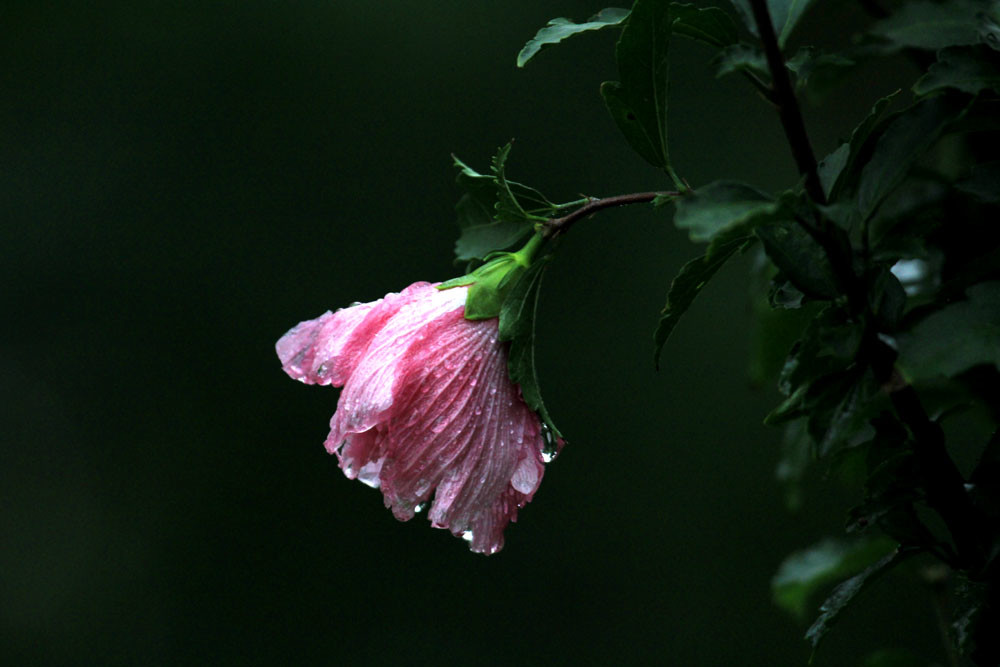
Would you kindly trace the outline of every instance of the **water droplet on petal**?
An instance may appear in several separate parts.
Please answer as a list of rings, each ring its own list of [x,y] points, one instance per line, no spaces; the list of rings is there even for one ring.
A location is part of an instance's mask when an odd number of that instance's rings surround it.
[[[541,455],[542,461],[545,463],[549,463],[555,459],[557,455],[555,452],[543,451]]]
[[[424,511],[428,505],[428,502],[424,501],[426,502],[419,503],[414,507],[414,511],[415,513],[419,513]]]
[[[473,539],[473,533],[471,530],[467,530],[463,532],[461,536],[464,541],[471,542]]]

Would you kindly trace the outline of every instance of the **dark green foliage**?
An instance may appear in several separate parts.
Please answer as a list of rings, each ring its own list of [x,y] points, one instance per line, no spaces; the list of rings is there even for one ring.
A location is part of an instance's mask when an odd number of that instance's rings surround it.
[[[805,637],[812,645],[814,650],[836,622],[843,611],[861,592],[894,567],[902,560],[913,554],[911,550],[896,549],[865,569],[861,572],[838,585],[820,607],[820,615],[808,630]]]
[[[831,593],[806,638],[815,647],[858,594],[907,555],[924,552],[953,568],[965,582],[954,628],[961,643],[978,664],[989,664],[983,629],[997,618],[988,601],[994,593],[1000,528],[985,528],[986,520],[1000,524],[1000,436],[993,437],[968,481],[952,462],[938,421],[973,404],[992,405],[1000,391],[1000,166],[1000,0],[917,0],[867,6],[876,17],[857,29],[867,31],[827,50],[789,43],[813,3],[809,0],[766,0],[776,35],[757,30],[750,0],[730,0],[748,31],[742,35],[723,9],[649,0],[636,0],[615,49],[621,82],[606,82],[600,90],[611,115],[633,149],[672,178],[676,191],[656,197],[655,205],[675,204],[674,224],[696,242],[709,243],[705,254],[685,264],[673,281],[654,337],[656,362],[680,317],[727,259],[756,239],[762,242],[752,286],[755,319],[751,376],[757,383],[775,375],[784,398],[764,422],[786,426],[777,474],[790,508],[799,506],[808,468],[816,462],[864,490],[862,500],[848,513],[847,530],[856,541],[829,540],[790,556],[772,582],[776,603],[799,616],[808,608],[812,594],[847,576]],[[743,183],[719,179],[693,191],[673,172],[667,140],[669,47],[675,33],[715,48],[713,63],[717,77],[739,71],[778,110],[802,179],[776,197]],[[886,89],[846,140],[817,163],[796,119],[796,91],[815,99],[877,58],[895,54],[919,66],[912,97]],[[927,663],[904,652],[883,650],[865,660],[871,667]],[[501,219],[518,219],[517,197],[500,192]],[[598,27],[565,23],[552,32],[552,42]],[[995,427],[1000,409],[984,410]]]
[[[768,9],[780,45],[784,47],[796,26],[814,0],[767,0]],[[755,35],[759,34],[751,11],[749,0],[731,0],[747,27]]]
[[[550,20],[546,26],[539,30],[533,38],[526,43],[517,56],[517,66],[522,67],[543,48],[556,44],[570,37],[586,32],[598,30],[619,25],[629,16],[629,10],[618,8],[607,8],[602,10],[583,23],[576,23],[565,18],[557,18]]]
[[[699,8],[691,4],[676,3],[671,3],[670,9],[673,20],[671,25],[673,32],[716,47],[723,48],[736,43],[738,39],[738,33],[736,25],[728,14],[717,7],[711,7]]]
[[[877,139],[871,158],[860,172],[857,199],[858,215],[861,220],[869,218],[880,204],[902,181],[916,162],[925,154],[951,122],[957,119],[964,109],[964,104],[947,97],[937,96],[919,102],[895,116]]]
[[[601,93],[614,120],[633,149],[654,166],[667,169],[670,165],[667,137],[667,98],[669,78],[669,46],[673,19],[669,3],[659,0],[637,0],[633,6],[631,16],[617,44],[616,56],[621,82],[605,82],[601,87]]]
[[[667,296],[667,300],[654,335],[654,360],[658,369],[659,360],[663,347],[679,319],[690,306],[697,295],[733,253],[748,244],[748,239],[740,238],[728,242],[717,248],[711,258],[706,256],[695,258],[684,265],[672,282]]]
[[[890,48],[897,49],[906,47],[932,50],[941,49],[950,46],[975,44],[979,42],[982,20],[979,16],[989,3],[973,0],[949,0],[945,2],[933,2],[928,0],[904,3],[895,13],[872,26],[871,33],[887,40]]]
[[[915,83],[912,90],[918,95],[925,95],[947,89],[953,89],[970,94],[976,94],[988,90],[1000,93],[1000,53],[984,46],[964,47],[951,47],[941,50],[938,54],[938,61],[931,66],[926,74]]]
[[[456,261],[482,259],[494,251],[508,249],[527,238],[533,230],[535,222],[544,220],[565,209],[576,206],[580,203],[554,204],[536,189],[507,179],[504,168],[512,145],[508,144],[499,149],[492,162],[492,174],[480,174],[457,158],[453,157],[455,167],[459,169],[456,181],[464,193],[456,205],[457,218],[461,233],[455,245]]]
[[[909,378],[916,380],[930,378],[936,375],[954,376],[978,364],[989,364],[1000,368],[1000,282],[992,281],[972,286],[967,291],[965,300],[947,305],[925,317],[900,337],[900,363]]]
[[[788,219],[792,216],[791,203],[796,198],[789,192],[776,201],[766,194],[747,184],[730,181],[716,181],[698,189],[689,195],[677,200],[674,223],[678,228],[688,230],[691,240],[697,242],[711,242],[706,256],[710,258],[724,244],[734,239],[747,236],[758,226],[765,223]]]
[[[801,619],[808,613],[813,596],[822,589],[845,577],[854,575],[880,559],[897,547],[892,541],[885,539],[836,540],[828,538],[806,549],[792,553],[783,562],[771,582],[772,594],[776,604]]]
[[[801,224],[794,222],[778,222],[759,227],[754,231],[763,243],[767,255],[791,284],[804,295],[818,299],[828,299],[836,297],[839,292],[831,264],[824,250],[810,234],[804,230]]]

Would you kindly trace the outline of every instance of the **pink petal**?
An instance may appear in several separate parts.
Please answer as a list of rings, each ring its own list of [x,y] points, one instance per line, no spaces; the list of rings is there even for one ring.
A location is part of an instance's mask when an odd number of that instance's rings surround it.
[[[412,346],[400,366],[397,395],[387,427],[386,458],[381,470],[382,490],[395,515],[404,520],[412,517],[415,506],[427,501],[436,487],[435,498],[428,516],[434,525],[470,538],[473,551],[493,553],[502,546],[504,528],[537,489],[542,473],[540,426],[537,416],[525,405],[516,386],[507,378],[507,348],[497,341],[497,320],[467,321],[457,311],[434,321],[424,329],[426,343]]]
[[[307,384],[342,386],[357,365],[362,355],[375,336],[416,290],[429,283],[415,283],[399,294],[391,293],[376,301],[340,309],[333,313],[328,311],[316,319],[302,322],[287,332],[276,344],[276,350],[285,371],[292,378]]]
[[[383,324],[367,346],[345,383],[331,427],[330,441],[338,442],[351,433],[366,431],[377,424],[393,402],[393,388],[398,376],[397,364],[407,356],[410,346],[421,342],[425,336],[421,329],[436,318],[450,312],[463,312],[467,289],[462,287],[441,291],[426,283],[416,283],[399,295],[403,302],[396,312]]]

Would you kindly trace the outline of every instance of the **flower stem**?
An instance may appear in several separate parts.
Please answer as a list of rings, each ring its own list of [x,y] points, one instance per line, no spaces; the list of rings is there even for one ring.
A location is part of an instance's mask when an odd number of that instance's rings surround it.
[[[679,192],[640,192],[609,197],[600,199],[594,198],[589,199],[586,204],[564,216],[546,221],[540,225],[542,235],[546,238],[553,238],[564,232],[576,222],[593,214],[603,209],[639,203],[650,203],[659,195],[679,195]]]

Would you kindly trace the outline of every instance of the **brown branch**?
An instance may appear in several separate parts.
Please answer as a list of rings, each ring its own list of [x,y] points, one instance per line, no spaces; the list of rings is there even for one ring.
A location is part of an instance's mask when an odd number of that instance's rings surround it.
[[[885,389],[896,412],[913,436],[913,450],[927,495],[928,504],[935,509],[945,522],[954,540],[959,556],[960,566],[975,571],[984,565],[985,555],[978,530],[980,515],[965,491],[965,481],[947,451],[942,428],[928,416],[915,389],[901,377],[895,367],[897,352],[879,338],[868,302],[868,289],[864,278],[856,273],[853,266],[854,252],[847,234],[822,217],[814,223],[799,217],[799,222],[823,248],[832,264],[854,314],[865,322],[865,342],[858,354],[859,360],[867,359],[877,380]],[[799,172],[805,179],[806,192],[818,204],[827,203],[818,175],[817,164],[774,30],[765,0],[749,0],[772,77],[773,99]]]
[[[825,197],[817,172],[817,162],[804,123],[801,113],[773,27],[766,0],[750,0],[751,6],[771,74],[773,95],[771,100],[776,106],[799,173],[805,176],[806,191],[813,200],[820,204],[826,204]]]
[[[640,192],[598,199],[592,199],[587,203],[563,217],[552,219],[542,223],[545,237],[552,238],[564,232],[574,223],[599,211],[608,208],[639,203],[648,203],[652,201],[658,196],[666,194],[676,195],[679,193],[649,192]]]

